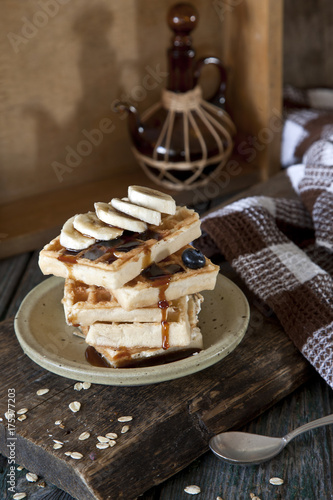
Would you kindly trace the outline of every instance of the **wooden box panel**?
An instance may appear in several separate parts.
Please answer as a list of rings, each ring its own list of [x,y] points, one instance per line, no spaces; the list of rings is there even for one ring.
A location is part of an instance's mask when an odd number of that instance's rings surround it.
[[[171,33],[166,24],[165,15],[172,1],[136,0],[111,1],[65,0],[3,0],[0,23],[3,35],[0,41],[1,64],[0,99],[1,104],[0,123],[1,176],[0,191],[1,205],[21,198],[112,176],[138,169],[130,150],[126,122],[111,112],[112,103],[119,97],[126,97],[143,110],[159,98],[161,89],[166,85],[166,52]],[[193,40],[198,56],[209,55],[221,56],[230,74],[228,97],[229,108],[243,137],[256,136],[260,143],[244,159],[255,162],[266,175],[276,168],[278,159],[279,131],[270,134],[269,130],[272,113],[280,113],[281,51],[281,1],[253,0],[193,0],[200,14],[199,25],[193,33]],[[207,95],[214,89],[215,73],[207,71],[204,76],[204,87]]]

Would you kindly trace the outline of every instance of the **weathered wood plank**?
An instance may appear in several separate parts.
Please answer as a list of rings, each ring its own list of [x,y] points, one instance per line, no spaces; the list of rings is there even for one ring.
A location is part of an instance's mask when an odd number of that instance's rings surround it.
[[[8,258],[0,261],[0,298],[1,296],[0,305],[0,319],[4,319],[6,315],[7,310],[18,285],[26,267],[30,257],[29,255],[25,254],[12,258]],[[1,242],[0,245],[1,248]]]
[[[17,461],[45,477],[75,497],[111,499],[124,495],[131,498],[170,477],[206,451],[209,437],[220,430],[242,425],[259,414],[311,376],[312,370],[282,331],[275,319],[263,317],[261,327],[257,331],[251,327],[240,346],[222,362],[197,374],[178,380],[146,387],[109,387],[95,385],[87,391],[75,392],[71,381],[46,372],[30,361],[22,352],[15,338],[10,319],[1,324],[0,332],[7,340],[0,359],[5,379],[2,391],[15,386],[17,397],[17,408],[26,406],[29,410],[27,419],[17,424]],[[119,444],[112,449],[100,450],[95,449],[96,437],[111,431],[120,431],[116,418],[123,414],[132,414],[134,418],[130,432],[119,439]],[[64,457],[64,450],[83,452],[84,458],[77,462]],[[83,404],[79,414],[72,414],[67,405],[74,400],[78,400]],[[84,430],[89,430],[93,436],[90,440],[79,442],[76,437]],[[65,442],[64,449],[53,450],[52,438]],[[51,390],[46,396],[36,397],[36,389],[46,387]],[[1,443],[1,453],[6,453],[4,428],[2,426]],[[53,422],[62,417],[65,421],[65,429],[54,426]],[[6,394],[2,394],[0,406],[2,414],[7,410],[4,406]],[[265,339],[261,338],[262,331],[266,331]],[[276,369],[271,370],[272,362]]]
[[[15,315],[21,303],[24,298],[34,287],[47,278],[47,277],[42,274],[38,265],[38,260],[39,252],[32,252],[30,256],[29,260],[19,282],[17,284],[14,292],[11,297],[10,303],[7,304],[7,309],[5,317],[8,318]],[[1,301],[2,294],[0,294],[0,305]],[[19,257],[15,259],[17,260],[19,261],[20,257]],[[3,294],[6,293],[4,289]],[[14,258],[13,261],[15,262]]]
[[[312,500],[316,499],[331,500],[333,479],[332,461],[333,451],[333,426],[327,426],[302,435],[290,442],[283,452],[272,460],[261,465],[244,467],[225,463],[219,460],[210,452],[195,461],[183,471],[164,483],[159,500],[167,500],[171,498],[185,498],[184,489],[188,484],[197,484],[201,489],[201,497],[215,499],[219,494],[224,500],[249,499],[252,492],[262,499],[279,500],[283,499],[294,500]],[[283,436],[293,429],[313,419],[333,413],[333,394],[329,386],[316,375],[312,380],[278,403],[268,411],[239,430],[273,436]],[[270,477],[281,477],[285,483],[280,486],[272,486],[269,482]]]
[[[291,84],[301,87],[316,87],[321,86],[328,87],[332,87],[333,83],[333,61],[331,56],[333,48],[333,3],[329,0],[321,0],[320,4],[315,0],[285,0],[284,5],[284,44],[283,61],[284,77],[285,83]]]

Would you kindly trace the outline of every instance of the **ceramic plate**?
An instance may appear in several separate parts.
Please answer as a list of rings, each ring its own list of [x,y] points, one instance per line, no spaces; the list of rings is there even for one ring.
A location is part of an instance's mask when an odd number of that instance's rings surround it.
[[[231,281],[219,274],[215,290],[202,292],[205,299],[199,316],[201,329],[204,340],[204,349],[199,353],[184,359],[156,366],[144,368],[104,368],[91,366],[85,359],[85,350],[87,345],[83,339],[72,334],[75,328],[66,325],[62,303],[64,279],[54,277],[47,279],[33,289],[22,302],[14,323],[16,335],[24,351],[34,362],[53,373],[76,380],[109,385],[122,385],[126,386],[151,384],[179,378],[199,371],[219,361],[230,353],[241,341],[245,333],[249,319],[249,308],[247,300],[241,290]]]

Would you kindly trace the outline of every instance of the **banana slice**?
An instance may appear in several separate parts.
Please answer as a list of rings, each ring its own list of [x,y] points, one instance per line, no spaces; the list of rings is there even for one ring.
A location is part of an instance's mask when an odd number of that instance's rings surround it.
[[[113,207],[119,211],[148,223],[155,225],[159,225],[161,222],[161,213],[157,211],[136,205],[132,203],[126,198],[125,199],[113,198],[110,203]]]
[[[76,215],[74,219],[73,225],[75,229],[84,235],[94,238],[97,240],[109,240],[114,239],[122,235],[123,230],[119,228],[110,226],[101,221],[94,212],[88,212],[88,213]]]
[[[103,202],[97,202],[94,204],[97,217],[102,221],[108,224],[127,230],[140,233],[145,231],[147,229],[147,225],[145,222],[141,221],[117,211],[110,204]]]
[[[170,196],[166,194],[150,188],[138,186],[128,186],[128,197],[131,202],[138,205],[164,213],[172,215],[176,213],[176,204],[174,199]]]
[[[90,237],[85,236],[75,229],[73,225],[74,220],[76,215],[66,221],[62,228],[60,235],[60,244],[64,247],[70,250],[81,250],[86,248],[95,243],[95,239]]]

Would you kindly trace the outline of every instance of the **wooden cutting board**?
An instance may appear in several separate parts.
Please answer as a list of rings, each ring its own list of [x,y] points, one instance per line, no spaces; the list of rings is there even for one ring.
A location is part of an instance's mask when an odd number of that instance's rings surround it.
[[[153,385],[137,387],[114,387],[95,385],[86,390],[75,391],[73,381],[53,374],[39,367],[24,354],[16,340],[12,319],[0,323],[0,361],[2,382],[1,387],[0,410],[2,418],[8,407],[8,389],[15,389],[15,409],[28,408],[27,419],[15,423],[15,440],[7,433],[7,422],[4,418],[0,426],[0,452],[8,457],[10,451],[9,444],[14,442],[15,461],[48,480],[80,500],[134,499],[140,494],[171,476],[208,450],[208,439],[216,433],[241,426],[254,418],[298,387],[312,376],[313,370],[282,330],[275,316],[265,310],[245,291],[251,306],[251,317],[248,330],[242,342],[229,356],[210,368],[184,378]],[[119,436],[114,447],[102,450],[96,448],[97,436],[115,431]],[[122,423],[118,422],[118,416],[132,416],[128,432],[121,434]],[[73,401],[80,401],[81,408],[79,412],[73,414],[67,405]],[[83,456],[79,461],[67,456],[64,451],[80,452]],[[90,439],[81,442],[78,437],[84,430],[90,433]],[[64,443],[62,448],[53,450],[54,438]],[[43,388],[50,389],[44,396],[37,396],[36,391]],[[53,424],[57,420],[62,420],[62,426]],[[228,277],[237,280],[230,270]]]

